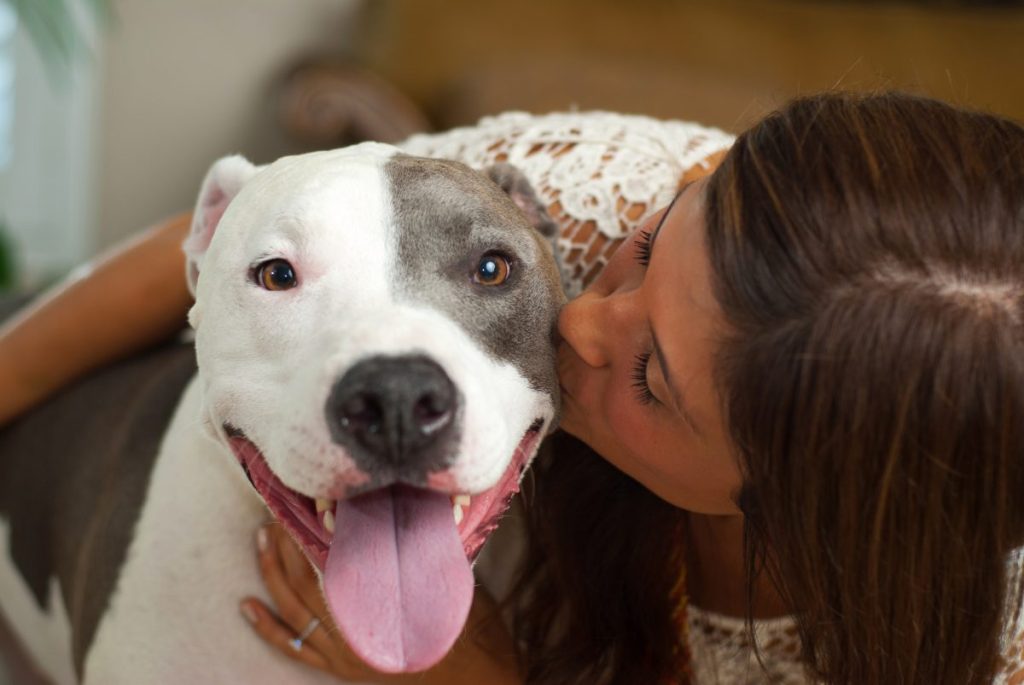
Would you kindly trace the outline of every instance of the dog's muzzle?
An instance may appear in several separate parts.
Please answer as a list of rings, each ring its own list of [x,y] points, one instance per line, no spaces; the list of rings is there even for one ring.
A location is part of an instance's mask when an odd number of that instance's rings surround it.
[[[371,486],[400,482],[416,485],[425,484],[430,473],[445,469],[452,464],[460,435],[461,399],[459,392],[446,373],[436,362],[423,355],[375,356],[353,365],[333,386],[326,403],[326,418],[333,440],[344,447],[358,467],[370,477]]]

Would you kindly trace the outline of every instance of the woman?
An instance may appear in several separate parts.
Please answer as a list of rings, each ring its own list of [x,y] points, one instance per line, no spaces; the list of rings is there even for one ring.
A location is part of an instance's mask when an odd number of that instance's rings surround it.
[[[685,661],[695,682],[758,682],[747,666],[758,658],[774,682],[883,683],[987,683],[1021,676],[1020,547],[1024,542],[1024,507],[1016,496],[1024,486],[1024,331],[1024,130],[1012,123],[913,97],[829,95],[795,101],[739,137],[714,173],[683,188],[666,209],[658,211],[561,315],[560,373],[565,391],[564,428],[595,451],[555,443],[554,457],[538,464],[529,509],[530,547],[510,605],[525,678],[533,682],[654,682],[685,678]],[[291,572],[292,592],[275,593],[285,618],[297,608],[315,612],[317,599],[305,592],[300,573]],[[681,574],[685,559],[689,633],[681,644],[672,598]],[[762,630],[758,650],[722,647],[751,639],[721,616],[743,617]],[[272,591],[289,556],[262,554]],[[318,636],[320,659],[343,652],[343,646]],[[450,658],[469,658],[475,648],[462,644]],[[266,628],[267,608],[247,604]]]

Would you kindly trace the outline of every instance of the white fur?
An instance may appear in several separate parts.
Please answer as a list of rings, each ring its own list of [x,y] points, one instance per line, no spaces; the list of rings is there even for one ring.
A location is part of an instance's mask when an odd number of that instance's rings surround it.
[[[0,609],[5,619],[18,634],[28,655],[43,668],[55,685],[64,685],[76,682],[71,655],[71,630],[69,616],[64,603],[59,583],[55,577],[51,577],[46,604],[50,608],[46,612],[39,607],[34,596],[18,570],[14,565],[10,553],[10,532],[8,522],[0,516],[0,602]]]
[[[209,170],[202,184],[198,201],[193,213],[190,234],[182,246],[187,258],[186,277],[190,291],[194,295],[203,255],[207,249],[221,215],[241,189],[260,169],[241,156],[235,155],[221,158]]]
[[[338,683],[310,669],[302,669],[261,643],[239,612],[238,603],[245,594],[268,599],[258,574],[254,533],[268,515],[260,498],[254,493],[231,455],[203,435],[200,429],[201,394],[198,382],[191,382],[162,445],[133,542],[130,547],[118,587],[101,622],[85,665],[85,685],[122,685],[184,683],[191,685],[238,683]]]

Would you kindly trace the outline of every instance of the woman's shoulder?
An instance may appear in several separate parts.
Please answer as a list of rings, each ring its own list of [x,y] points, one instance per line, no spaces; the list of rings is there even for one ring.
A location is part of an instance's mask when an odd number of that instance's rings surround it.
[[[474,125],[455,128],[445,132],[414,135],[399,145],[411,154],[452,158],[470,164],[490,161],[489,149],[496,146],[506,154],[522,157],[519,162],[533,156],[543,160],[545,152],[558,152],[567,146],[586,149],[623,148],[638,156],[665,160],[685,169],[712,153],[730,147],[734,137],[719,129],[681,120],[663,120],[641,115],[599,111],[575,111],[540,114],[514,111],[482,118]]]
[[[582,111],[560,111],[544,113],[531,113],[523,111],[510,111],[484,117],[472,125],[453,128],[445,132],[412,135],[407,141],[420,144],[422,139],[451,136],[484,135],[498,131],[507,132],[517,135],[574,138],[593,136],[599,137],[612,136],[619,138],[623,136],[657,137],[662,136],[689,137],[699,136],[714,137],[731,143],[733,136],[717,128],[705,126],[697,122],[674,119],[660,119],[644,115],[596,110]]]

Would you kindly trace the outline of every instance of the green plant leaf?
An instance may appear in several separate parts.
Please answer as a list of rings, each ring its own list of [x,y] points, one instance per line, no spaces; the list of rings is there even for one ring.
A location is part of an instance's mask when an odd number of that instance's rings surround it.
[[[17,271],[13,245],[9,232],[7,229],[6,222],[0,221],[0,291],[7,290],[13,288],[16,282]]]
[[[111,0],[5,0],[0,1],[8,3],[14,10],[19,21],[25,28],[43,59],[52,67],[69,67],[73,61],[87,54],[88,45],[83,33],[82,20],[86,18],[81,15],[87,13],[102,26],[108,24],[112,15]]]

